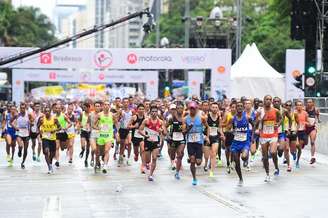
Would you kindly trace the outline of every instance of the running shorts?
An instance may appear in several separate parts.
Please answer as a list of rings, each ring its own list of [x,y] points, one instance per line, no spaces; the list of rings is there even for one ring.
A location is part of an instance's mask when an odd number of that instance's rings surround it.
[[[187,143],[187,150],[189,158],[191,156],[195,156],[195,158],[199,160],[202,159],[203,152],[202,145],[203,144],[195,143]]]
[[[269,144],[278,142],[278,137],[264,138],[262,138],[260,137],[259,141],[261,145],[269,143]]]
[[[68,136],[66,132],[58,132],[56,135],[56,139],[62,142],[65,142],[68,138]]]
[[[159,142],[152,142],[145,140],[145,151],[150,152],[151,152],[156,149],[159,149],[160,147]]]
[[[80,138],[81,136],[81,138],[85,138],[87,140],[91,139],[90,138],[91,133],[87,131],[83,130],[81,130]]]
[[[129,134],[129,130],[128,129],[124,129],[120,128],[119,131],[119,135],[121,140],[123,140],[127,139],[127,138]]]
[[[44,152],[46,149],[49,149],[50,152],[56,152],[56,144],[55,140],[42,139],[42,147]]]
[[[233,141],[231,147],[231,152],[235,153],[239,153],[245,150],[248,151],[250,150],[250,145],[249,141],[241,142],[237,141]]]
[[[225,147],[230,147],[232,143],[234,138],[234,134],[231,132],[227,132],[223,133],[225,134]]]

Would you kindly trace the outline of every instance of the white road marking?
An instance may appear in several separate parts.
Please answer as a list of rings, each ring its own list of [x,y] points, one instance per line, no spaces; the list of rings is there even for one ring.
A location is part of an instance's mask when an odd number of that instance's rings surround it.
[[[50,196],[46,198],[45,202],[45,206],[44,206],[42,218],[61,218],[61,204],[60,197],[58,196]]]

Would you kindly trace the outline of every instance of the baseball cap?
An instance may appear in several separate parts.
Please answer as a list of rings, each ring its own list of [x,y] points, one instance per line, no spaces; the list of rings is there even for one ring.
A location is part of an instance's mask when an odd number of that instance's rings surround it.
[[[169,108],[170,109],[176,109],[176,105],[175,104],[171,104]]]
[[[188,106],[189,108],[193,108],[196,109],[198,106],[196,102],[192,101],[191,101]]]

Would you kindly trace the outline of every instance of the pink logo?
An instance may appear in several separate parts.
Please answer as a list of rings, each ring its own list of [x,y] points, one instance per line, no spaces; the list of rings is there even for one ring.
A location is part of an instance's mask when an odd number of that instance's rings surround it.
[[[133,64],[137,63],[137,61],[138,59],[136,54],[132,53],[131,53],[127,56],[127,60],[129,64]]]
[[[155,83],[155,82],[156,81],[152,80],[149,82],[152,87]]]
[[[52,62],[52,56],[50,52],[46,53],[40,53],[40,63],[43,64],[51,64]]]
[[[56,80],[56,76],[57,78],[56,72],[49,72],[49,79],[52,80]]]
[[[104,80],[105,76],[104,73],[100,73],[98,77],[100,80]]]
[[[112,63],[113,61],[113,57],[111,52],[103,49],[103,50],[98,50],[94,56],[94,62],[97,67],[101,68],[105,68],[109,67]]]

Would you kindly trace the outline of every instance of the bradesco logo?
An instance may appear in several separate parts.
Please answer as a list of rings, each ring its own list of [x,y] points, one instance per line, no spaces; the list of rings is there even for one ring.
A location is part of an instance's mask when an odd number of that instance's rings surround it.
[[[52,54],[49,52],[45,53],[40,53],[40,63],[43,64],[52,64]]]
[[[102,68],[106,68],[110,66],[113,62],[113,57],[111,52],[107,50],[102,49],[102,50],[97,51],[94,56],[94,62],[97,67]]]
[[[127,57],[127,62],[130,64],[136,64],[137,62],[142,63],[168,63],[173,61],[172,57],[170,56],[158,56],[154,55],[144,56],[138,56],[134,53],[129,53]]]

